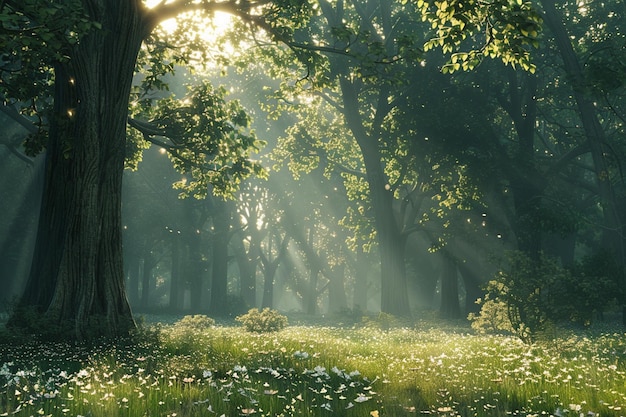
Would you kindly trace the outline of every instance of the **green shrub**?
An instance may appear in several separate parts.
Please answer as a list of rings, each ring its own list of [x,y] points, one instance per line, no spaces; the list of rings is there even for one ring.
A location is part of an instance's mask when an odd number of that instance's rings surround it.
[[[178,321],[174,323],[174,326],[190,330],[204,330],[211,327],[215,325],[215,320],[205,315],[187,315]]]
[[[481,309],[478,314],[471,314],[467,317],[472,323],[472,327],[479,332],[509,332],[527,342],[531,342],[539,335],[547,335],[557,323],[573,323],[586,326],[590,325],[595,316],[601,316],[604,310],[619,298],[619,281],[621,272],[614,259],[610,254],[600,254],[588,257],[568,269],[559,265],[556,260],[543,255],[534,260],[522,252],[514,251],[507,253],[507,264],[487,286],[485,299],[479,302]]]
[[[164,342],[169,348],[178,353],[196,350],[206,345],[208,339],[207,330],[215,325],[215,320],[204,315],[188,315],[171,325],[163,329]]]
[[[471,327],[479,333],[497,333],[504,332],[512,334],[514,333],[513,328],[508,316],[508,307],[504,302],[491,299],[488,293],[484,299],[479,299],[475,302],[481,306],[479,313],[469,313],[468,319],[471,323]]]
[[[506,254],[507,265],[498,272],[494,280],[490,281],[486,288],[487,295],[485,299],[492,302],[484,302],[481,311],[477,316],[473,315],[475,326],[487,330],[507,330],[526,342],[533,342],[538,335],[543,333],[553,325],[555,320],[562,319],[562,306],[558,289],[562,284],[571,281],[571,274],[553,259],[541,254],[538,259],[533,259],[521,251],[511,251]]]
[[[248,310],[248,313],[236,317],[236,320],[241,323],[245,327],[247,331],[260,333],[280,331],[287,326],[288,322],[287,317],[274,310],[265,307],[261,312],[256,308]]]

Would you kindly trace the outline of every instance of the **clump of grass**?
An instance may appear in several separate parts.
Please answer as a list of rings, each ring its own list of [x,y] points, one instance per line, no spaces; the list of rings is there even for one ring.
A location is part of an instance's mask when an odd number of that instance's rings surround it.
[[[345,416],[350,417],[435,415],[440,416],[485,416],[574,415],[593,413],[608,417],[622,415],[626,405],[626,336],[622,333],[605,333],[587,337],[568,333],[548,344],[526,345],[514,337],[481,335],[431,328],[422,330],[398,327],[388,329],[292,326],[276,333],[252,333],[235,326],[186,326],[183,322],[208,322],[204,319],[187,319],[173,325],[144,330],[134,343],[93,346],[30,342],[20,345],[0,345],[0,415],[95,416],[125,415],[198,416]]]

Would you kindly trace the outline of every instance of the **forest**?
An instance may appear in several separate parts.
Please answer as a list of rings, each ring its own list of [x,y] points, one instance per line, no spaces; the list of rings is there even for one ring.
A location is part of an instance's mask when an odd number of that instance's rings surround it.
[[[448,319],[460,319],[496,304],[516,308],[514,325],[539,326],[546,321],[573,321],[585,326],[624,305],[623,283],[625,190],[622,172],[624,125],[624,12],[619,4],[496,2],[470,8],[462,2],[274,3],[249,4],[164,2],[144,5],[137,1],[127,12],[106,1],[97,14],[78,1],[69,6],[32,0],[23,5],[4,1],[2,73],[3,118],[2,259],[1,277],[5,313],[16,312],[13,324],[30,326],[19,314],[27,310],[55,323],[75,322],[74,337],[81,338],[91,319],[104,320],[103,328],[113,335],[128,331],[130,311],[234,316],[255,307],[314,314],[378,312],[406,318],[432,308]]]
[[[619,1],[489,0],[5,0],[0,3],[0,211],[0,415],[268,415],[402,416],[407,415],[621,415],[624,398],[626,298],[626,186],[622,163],[626,158],[626,5]]]

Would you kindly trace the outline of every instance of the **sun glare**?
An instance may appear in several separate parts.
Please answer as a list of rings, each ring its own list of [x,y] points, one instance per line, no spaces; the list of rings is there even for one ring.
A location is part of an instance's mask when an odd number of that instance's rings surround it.
[[[232,21],[233,17],[227,13],[216,11],[211,18],[207,18],[208,24],[204,26],[201,35],[202,38],[206,40],[212,40],[223,33],[232,26]],[[160,25],[166,32],[170,33],[176,30],[178,23],[176,18],[172,18],[164,21]],[[145,4],[148,8],[152,8],[162,2],[162,0],[146,0]]]

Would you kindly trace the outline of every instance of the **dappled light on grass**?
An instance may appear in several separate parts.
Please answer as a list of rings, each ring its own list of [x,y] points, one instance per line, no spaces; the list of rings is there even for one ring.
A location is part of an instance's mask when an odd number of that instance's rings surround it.
[[[415,415],[464,416],[594,415],[619,416],[626,405],[625,378],[626,337],[622,334],[607,334],[591,338],[570,336],[542,345],[526,345],[511,337],[475,335],[439,330],[346,328],[294,326],[272,334],[250,333],[239,327],[182,328],[178,326],[167,326],[142,342],[121,346],[105,345],[93,348],[56,344],[31,344],[18,347],[2,346],[0,354],[0,415],[97,416],[121,415],[198,416],[411,416]]]

